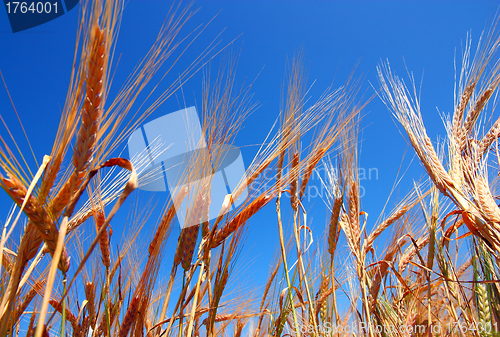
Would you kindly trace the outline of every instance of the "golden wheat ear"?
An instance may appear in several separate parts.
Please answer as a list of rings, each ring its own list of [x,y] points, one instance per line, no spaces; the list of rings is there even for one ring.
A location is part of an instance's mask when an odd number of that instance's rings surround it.
[[[103,89],[106,62],[109,56],[106,55],[106,47],[105,32],[95,23],[91,31],[91,35],[89,43],[90,53],[87,62],[85,87],[86,85],[86,92],[81,113],[81,118],[80,127],[77,137],[73,155],[74,172],[64,185],[53,201],[52,207],[53,213],[59,216],[81,185],[85,178],[93,156],[97,140],[102,117],[102,111],[101,100]]]
[[[430,177],[436,186],[443,195],[451,195],[452,191],[455,187],[454,182],[444,167],[427,133],[423,122],[419,103],[410,96],[408,89],[402,80],[393,74],[388,63],[377,68],[378,73],[382,88],[381,98],[404,128],[415,151]]]
[[[24,211],[33,225],[37,228],[46,244],[49,251],[53,256],[55,249],[57,240],[59,233],[55,223],[46,211],[33,196],[29,196],[28,200],[24,207]],[[7,178],[0,175],[1,184],[14,201],[21,207],[27,194],[27,190],[23,184],[13,175],[9,173]],[[62,259],[59,263],[59,267],[64,273],[69,269],[69,259],[65,250],[64,250]]]
[[[99,244],[102,256],[102,261],[103,265],[107,268],[110,268],[111,264],[111,261],[109,245],[110,245],[109,238],[110,237],[108,229],[106,229],[104,233],[101,237],[99,241]],[[103,226],[105,221],[105,217],[104,210],[102,210],[97,212],[95,216],[96,220],[97,230],[99,231],[102,226]]]
[[[405,129],[411,144],[432,181],[442,194],[448,197],[459,209],[471,233],[486,241],[491,248],[497,252],[500,250],[500,210],[495,201],[490,186],[487,169],[487,153],[492,143],[498,139],[499,133],[500,117],[496,120],[488,131],[482,130],[480,121],[493,121],[493,115],[489,116],[486,107],[488,102],[497,90],[500,83],[500,64],[495,59],[499,49],[500,36],[496,30],[497,21],[489,33],[482,37],[472,63],[469,65],[470,40],[467,41],[467,48],[463,57],[462,70],[458,85],[459,89],[458,98],[452,120],[446,123],[449,141],[448,152],[449,172],[445,169],[444,162],[438,155],[425,129],[416,93],[415,84],[413,84],[413,97],[402,80],[392,74],[388,63],[377,68],[382,88],[382,98]],[[480,139],[476,139],[480,133],[485,135]]]
[[[87,65],[86,92],[81,115],[81,126],[78,134],[73,156],[73,164],[75,168],[76,179],[81,181],[86,170],[89,167],[91,158],[93,154],[102,117],[101,99],[103,88],[105,61],[109,58],[105,55],[106,49],[106,43],[104,31],[100,29],[97,22],[92,29],[90,44],[91,50]],[[75,184],[77,188],[80,184]]]

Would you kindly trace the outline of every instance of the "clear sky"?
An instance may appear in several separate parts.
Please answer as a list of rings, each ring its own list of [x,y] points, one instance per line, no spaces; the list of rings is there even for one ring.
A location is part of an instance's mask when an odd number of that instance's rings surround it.
[[[173,71],[175,77],[209,43],[223,30],[221,38],[224,44],[238,37],[231,49],[240,53],[236,78],[239,83],[255,81],[252,92],[261,106],[245,123],[235,145],[243,147],[243,159],[248,165],[257,149],[254,145],[262,142],[278,115],[286,64],[298,50],[303,50],[309,85],[315,82],[309,94],[313,103],[329,85],[341,86],[357,64],[357,77],[364,76],[362,90],[368,98],[378,87],[376,65],[388,58],[395,73],[407,79],[407,70],[412,71],[421,87],[421,104],[424,121],[433,142],[445,135],[439,112],[452,113],[454,105],[455,60],[459,69],[462,51],[469,32],[475,46],[482,31],[489,28],[500,5],[500,1],[217,1],[198,1],[193,8],[201,8],[185,28],[184,35],[200,24],[207,22],[219,13]],[[4,7],[0,11],[0,69],[38,160],[50,152],[67,90],[72,63],[78,14],[78,8],[49,23],[15,34],[11,32]],[[424,176],[420,166],[401,131],[380,99],[376,98],[364,109],[360,141],[360,167],[365,170],[376,169],[377,174],[360,181],[365,194],[362,200],[363,209],[370,214],[369,221],[376,221],[396,179],[404,155],[403,170],[414,160],[391,200],[390,207],[410,190],[412,181]],[[166,1],[127,0],[115,54],[120,57],[111,94],[115,92],[154,41],[169,8]],[[268,272],[271,256],[278,247],[274,206],[268,206],[261,214],[255,217],[248,228],[246,246],[239,260],[239,268],[248,272],[248,278],[240,281],[248,288],[255,284],[261,285]],[[0,113],[20,143],[21,149],[28,155],[28,150],[5,89],[0,89]],[[311,225],[318,243],[324,229],[326,212],[321,200],[317,198],[309,202]],[[183,89],[188,105],[201,101],[200,76],[195,76]],[[151,116],[150,120],[178,109],[182,95],[171,98]],[[0,193],[0,221],[4,223],[11,199]],[[115,233],[120,233],[123,222],[117,221],[112,224]],[[166,196],[158,193],[154,198],[161,205]],[[174,229],[170,242],[175,245],[178,229]],[[8,138],[5,128],[0,126],[2,138]],[[140,193],[145,200],[149,197],[144,191]],[[30,160],[31,170],[36,171],[34,163]],[[127,210],[122,211],[125,220]]]

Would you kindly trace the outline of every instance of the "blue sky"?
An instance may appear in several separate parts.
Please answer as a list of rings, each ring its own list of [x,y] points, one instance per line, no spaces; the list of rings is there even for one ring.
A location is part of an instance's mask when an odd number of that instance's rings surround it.
[[[365,78],[361,89],[368,98],[378,86],[375,67],[383,60],[388,59],[394,72],[406,79],[406,70],[412,71],[421,87],[421,104],[424,121],[432,141],[444,136],[444,128],[438,112],[452,113],[454,101],[455,59],[458,67],[468,31],[476,45],[482,31],[489,28],[500,3],[496,1],[212,1],[200,1],[193,6],[200,9],[185,28],[184,33],[217,16],[173,71],[173,76],[183,70],[203,48],[223,30],[221,37],[224,44],[238,37],[231,49],[240,54],[236,78],[239,84],[256,80],[252,90],[261,106],[246,122],[234,145],[243,147],[244,162],[249,163],[257,148],[256,144],[262,143],[278,114],[286,65],[296,51],[303,50],[309,85],[316,81],[309,94],[313,103],[331,83],[336,87],[343,84],[357,64],[356,76]],[[53,21],[26,31],[12,34],[4,8],[0,12],[0,69],[30,140],[38,160],[50,152],[65,98],[71,69],[78,16],[77,9]],[[378,174],[360,182],[365,192],[362,202],[364,210],[370,214],[369,221],[376,221],[396,179],[404,155],[403,169],[414,160],[389,204],[389,208],[410,190],[413,180],[418,180],[423,174],[417,159],[388,110],[377,97],[363,111],[360,151],[360,167],[365,170],[376,169]],[[169,8],[164,1],[127,0],[115,54],[121,56],[114,80],[115,91],[152,44]],[[239,263],[240,269],[249,272],[249,277],[242,281],[246,287],[263,282],[278,244],[273,206],[268,206],[265,211],[255,217],[248,228],[246,245]],[[5,88],[0,89],[0,113],[19,140],[23,138]],[[317,197],[309,203],[311,224],[318,240],[324,228],[326,212],[321,200]],[[201,101],[200,76],[195,76],[183,89],[187,102]],[[156,111],[148,120],[176,110],[179,106],[180,92]],[[11,200],[0,193],[0,221],[4,222]],[[154,197],[161,206],[165,197],[159,194]],[[113,224],[115,233],[121,233],[120,224]],[[9,137],[2,125],[0,133],[5,139]],[[26,143],[20,142],[21,149],[27,154]],[[170,240],[176,242],[177,228]],[[31,160],[31,170],[37,170]]]

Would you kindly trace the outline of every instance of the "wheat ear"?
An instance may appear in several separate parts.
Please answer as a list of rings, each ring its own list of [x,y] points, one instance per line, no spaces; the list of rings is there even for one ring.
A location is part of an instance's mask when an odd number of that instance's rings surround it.
[[[314,169],[318,163],[325,154],[328,148],[326,147],[321,147],[312,155],[307,164],[304,173],[302,174],[300,187],[299,198],[300,200],[304,196],[307,184],[313,173]]]
[[[276,275],[281,265],[281,261],[279,259],[275,267],[267,281],[266,284],[262,298],[259,311],[260,315],[259,315],[257,327],[255,331],[255,336],[258,336],[260,331],[265,310],[264,307],[267,295],[270,289]]]
[[[18,321],[22,314],[24,314],[26,310],[30,304],[37,294],[41,293],[43,290],[44,281],[37,281],[31,288],[24,297],[21,303],[17,306],[13,312],[12,317],[12,322],[14,323]]]
[[[349,208],[349,212],[348,216],[351,234],[355,244],[356,248],[359,249],[360,231],[360,226],[359,219],[360,215],[359,206],[359,196],[358,185],[356,181],[352,179],[351,186],[349,193],[349,198],[348,202]]]
[[[448,190],[454,190],[454,182],[444,167],[437,154],[426,132],[420,111],[420,106],[409,97],[408,90],[403,81],[391,73],[388,63],[386,67],[378,67],[377,69],[382,88],[382,98],[384,102],[403,126],[413,147],[419,158],[433,182],[443,195],[449,196]]]
[[[198,237],[200,224],[195,225],[187,227],[182,229],[181,232],[177,249],[174,260],[175,265],[181,264],[184,270],[188,270],[191,264],[192,258]]]
[[[108,229],[105,229],[104,232],[99,239],[99,243],[101,252],[101,257],[103,264],[106,268],[109,268],[111,264],[110,252],[109,247],[109,236]],[[95,215],[96,219],[97,228],[98,232],[100,228],[104,225],[105,219],[105,215],[103,210],[97,211],[97,214]]]
[[[153,238],[150,243],[148,251],[150,256],[159,254],[161,244],[165,236],[176,213],[175,203],[172,203],[161,220]]]
[[[272,200],[272,197],[263,193],[254,200],[241,211],[232,219],[221,229],[217,233],[212,243],[211,248],[214,248],[220,245],[230,235],[234,232],[250,218],[256,213],[270,201]]]
[[[24,208],[24,212],[39,231],[48,248],[49,252],[53,255],[55,250],[59,234],[56,225],[43,207],[38,203],[37,199],[32,196],[30,196]],[[0,181],[4,188],[14,201],[21,207],[27,192],[26,187],[14,176],[8,173],[9,178],[6,178],[0,175]],[[69,259],[64,248],[59,263],[59,269],[65,273],[69,268]]]
[[[474,81],[468,85],[461,96],[458,106],[453,115],[453,135],[454,139],[458,140],[459,149],[464,150],[465,146],[466,135],[462,129],[462,120],[464,115],[465,109],[470,99],[475,87],[477,82]]]
[[[490,324],[490,330],[491,328],[492,318],[492,314],[490,305],[490,301],[488,295],[488,291],[486,285],[481,283],[476,283],[476,288],[478,312],[479,319],[481,323],[486,324]],[[484,334],[487,336],[490,334]]]
[[[104,71],[106,58],[105,53],[106,49],[105,34],[96,23],[93,28],[91,38],[91,52],[87,63],[86,92],[81,115],[81,123],[77,138],[73,156],[73,163],[75,170],[72,176],[65,184],[55,198],[52,204],[54,214],[59,215],[70,200],[72,196],[78,189],[84,179],[93,156],[102,115],[101,98],[103,87]]]
[[[35,227],[33,223],[29,221],[24,234],[22,237],[13,269],[10,275],[10,279],[2,300],[0,306],[4,311],[3,317],[1,323],[3,327],[2,331],[8,328],[7,324],[9,320],[9,314],[4,310],[11,311],[14,304],[14,299],[19,288],[22,274],[28,261],[35,256],[42,241],[41,234]]]
[[[92,329],[96,328],[95,327],[96,321],[95,299],[95,286],[93,282],[86,282],[84,288],[85,295],[87,300],[87,308],[89,316],[89,324]]]
[[[328,238],[328,251],[333,259],[336,248],[339,231],[340,227],[339,226],[339,221],[340,213],[342,208],[343,200],[343,195],[339,196],[341,197],[335,198],[334,203],[332,209],[329,227]]]
[[[139,294],[135,296],[134,296],[130,303],[125,316],[120,327],[118,335],[120,337],[125,337],[127,336],[130,329],[135,320],[136,315],[141,301],[140,294]]]
[[[486,153],[490,147],[493,142],[499,137],[500,133],[500,118],[498,118],[495,122],[490,129],[482,139],[479,145],[478,155],[477,156],[478,158],[482,158]]]
[[[180,235],[176,252],[174,259],[174,265],[181,263],[184,270],[189,269],[199,233],[200,222],[201,222],[205,207],[206,206],[205,193],[200,193],[192,206],[187,212],[185,223],[188,227],[183,228]]]
[[[408,205],[404,205],[395,211],[388,217],[378,225],[368,237],[364,245],[364,252],[366,253],[372,249],[375,239],[386,229],[401,218],[409,209]]]
[[[291,172],[291,174],[292,178],[290,183],[290,187],[291,205],[293,210],[297,212],[299,202],[297,193],[298,185],[298,177],[300,158],[299,159],[299,154],[297,151],[293,153]]]
[[[103,335],[107,336],[108,326],[108,322],[104,314],[101,318],[99,325],[97,329],[97,336],[101,336]],[[112,327],[119,311],[120,307],[118,303],[112,304],[114,303],[111,303],[109,311],[110,315],[109,322],[109,327]]]
[[[473,108],[469,112],[464,123],[464,131],[469,134],[474,130],[474,126],[480,114],[484,107],[491,97],[496,88],[498,84],[492,83],[481,95],[475,103]]]
[[[102,114],[101,99],[104,71],[105,52],[106,51],[104,30],[103,32],[96,23],[92,32],[92,51],[89,58],[87,66],[86,95],[82,111],[81,123],[73,156],[73,162],[78,180],[82,180],[83,176],[90,163],[96,141]]]
[[[65,312],[65,316],[69,323],[70,322],[75,332],[77,329],[78,323],[75,315],[66,307]],[[52,307],[58,312],[62,315],[62,304],[58,301],[50,298],[49,302]]]
[[[149,245],[148,251],[150,256],[158,254],[160,246],[165,236],[176,213],[175,205],[172,203],[163,217],[156,231],[154,236]]]

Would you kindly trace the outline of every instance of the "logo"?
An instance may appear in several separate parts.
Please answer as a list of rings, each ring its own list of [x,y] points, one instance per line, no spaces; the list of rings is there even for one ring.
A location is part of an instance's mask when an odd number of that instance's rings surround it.
[[[57,18],[74,8],[79,2],[79,0],[64,0],[64,5],[62,0],[53,0],[49,1],[45,0],[17,1],[4,0],[4,3],[9,20],[13,33],[32,28]]]
[[[140,172],[139,177],[149,177],[146,182],[138,187],[143,190],[156,192],[169,191],[174,202],[177,217],[182,228],[193,226],[205,221],[209,221],[241,205],[248,195],[246,185],[242,186],[242,192],[229,208],[221,210],[227,195],[231,194],[240,184],[245,182],[245,169],[240,149],[227,144],[212,144],[209,149],[195,107],[190,107],[160,117],[135,130],[129,138],[128,143],[129,154],[131,159],[143,153],[147,153],[145,169]],[[153,144],[160,144],[160,151],[154,150],[160,155],[154,155],[152,150]],[[198,211],[208,206],[208,212]]]

